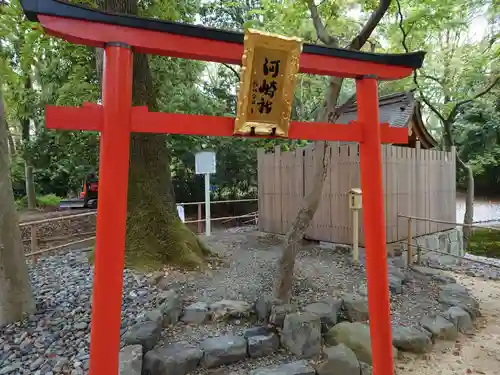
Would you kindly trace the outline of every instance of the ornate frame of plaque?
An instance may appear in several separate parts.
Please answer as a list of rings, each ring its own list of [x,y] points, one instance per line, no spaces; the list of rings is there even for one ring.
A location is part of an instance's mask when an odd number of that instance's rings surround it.
[[[237,115],[235,121],[233,133],[243,135],[273,135],[287,138],[294,95],[295,80],[299,69],[299,60],[302,49],[302,42],[301,38],[287,37],[263,32],[252,29],[248,29],[245,33],[244,40],[244,48],[237,105]]]

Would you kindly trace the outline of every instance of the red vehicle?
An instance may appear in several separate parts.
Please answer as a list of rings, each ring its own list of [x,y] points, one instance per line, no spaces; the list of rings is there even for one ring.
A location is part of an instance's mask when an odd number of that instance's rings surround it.
[[[98,192],[98,177],[93,173],[89,173],[86,177],[83,184],[83,190],[80,194],[80,199],[68,199],[60,201],[60,208],[88,208],[95,209],[97,208]]]

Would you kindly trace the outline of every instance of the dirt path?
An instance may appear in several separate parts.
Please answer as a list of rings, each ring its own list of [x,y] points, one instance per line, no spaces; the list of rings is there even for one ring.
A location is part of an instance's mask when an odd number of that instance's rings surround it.
[[[453,274],[457,281],[470,289],[480,302],[483,315],[476,323],[476,331],[470,336],[461,336],[457,342],[446,343],[439,342],[432,353],[425,358],[421,357],[406,355],[397,364],[397,375],[453,375],[476,374],[492,375],[500,374],[500,282],[474,278]]]

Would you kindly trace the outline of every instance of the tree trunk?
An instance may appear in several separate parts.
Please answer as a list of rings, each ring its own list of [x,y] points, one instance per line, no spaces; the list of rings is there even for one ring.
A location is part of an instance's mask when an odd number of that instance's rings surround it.
[[[9,154],[11,157],[15,155],[16,153],[16,146],[12,135],[9,128],[8,124],[6,120],[4,120],[4,122],[6,130],[7,138],[8,142]]]
[[[6,127],[4,123],[4,113],[3,100],[0,89],[0,203],[0,317],[0,325],[11,323],[22,319],[24,314],[33,312],[35,305],[29,281],[28,270],[25,259],[19,226],[18,218],[15,206],[11,180]]]
[[[289,301],[291,297],[293,284],[295,259],[299,249],[301,241],[314,216],[320,201],[324,182],[327,175],[329,166],[328,143],[324,141],[315,142],[314,167],[315,172],[313,178],[312,189],[306,195],[294,221],[284,240],[282,255],[279,262],[278,276],[275,287],[275,297],[283,301]],[[336,109],[342,85],[344,79],[331,76],[325,98],[324,106],[318,117],[318,122],[334,122],[342,113],[346,106],[343,105]],[[381,0],[377,9],[373,11],[366,23],[358,34],[354,37],[349,46],[351,50],[361,50],[373,31],[389,8],[391,0]],[[314,0],[307,0],[308,5],[318,38],[329,47],[338,47],[338,39],[328,33],[320,17]]]
[[[473,215],[474,193],[474,177],[473,172],[471,167],[464,162],[461,158],[457,156],[456,159],[458,161],[459,167],[463,169],[466,173],[467,177],[466,198],[465,205],[464,224],[466,224],[463,228],[463,248],[467,250],[470,237],[472,232],[472,228],[466,225],[471,225],[473,222]],[[452,134],[452,124],[455,119],[449,119],[443,122],[445,133],[445,143],[447,146],[447,150],[451,152],[451,147],[454,146],[454,142]]]
[[[302,239],[314,216],[320,202],[324,181],[327,175],[329,163],[328,148],[328,143],[325,141],[317,141],[314,145],[314,172],[312,189],[307,193],[294,221],[284,240],[282,255],[279,261],[278,275],[275,290],[275,297],[283,301],[289,301],[291,297],[294,275],[294,268],[296,256],[299,250]],[[335,107],[340,91],[343,80],[332,76],[327,92],[326,101],[323,111],[318,115],[318,121],[322,122],[326,122],[329,116],[330,110]]]
[[[26,192],[28,200],[28,209],[32,210],[36,208],[36,196],[35,185],[34,181],[33,168],[30,163],[27,157],[25,157],[25,180]],[[30,120],[26,118],[21,120],[22,132],[22,138],[24,142],[29,142],[30,138]],[[25,83],[25,88],[27,91],[31,90],[31,79],[27,76]]]
[[[459,163],[460,167],[466,171],[467,175],[467,179],[466,200],[465,205],[464,224],[472,224],[473,222],[474,187],[474,177],[473,172],[471,167],[465,163],[458,157],[456,159]],[[463,227],[463,245],[464,249],[467,249],[472,232],[472,228],[467,225]]]
[[[177,212],[170,171],[170,156],[167,148],[165,135],[153,134],[133,134],[131,141],[130,169],[129,176],[126,257],[126,262],[128,266],[144,269],[152,269],[160,267],[168,262],[192,267],[202,264],[205,255],[209,255],[210,251],[199,241],[198,237],[181,222]],[[133,105],[147,105],[150,110],[156,110],[157,104],[147,55],[135,54],[133,65]],[[105,0],[102,5],[106,11],[137,14],[137,0]]]

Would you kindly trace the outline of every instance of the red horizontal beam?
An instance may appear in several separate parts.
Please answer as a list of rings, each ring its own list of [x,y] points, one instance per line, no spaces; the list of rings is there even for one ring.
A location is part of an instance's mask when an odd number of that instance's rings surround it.
[[[156,133],[181,134],[207,136],[233,136],[234,118],[230,117],[224,117],[154,112],[149,112],[146,106],[133,107],[130,131],[140,133]],[[103,124],[103,111],[101,106],[87,104],[83,107],[46,106],[46,126],[51,129],[101,131]],[[362,142],[362,133],[361,126],[355,122],[347,125],[343,124],[334,124],[314,122],[290,122],[288,139],[337,141],[354,142]],[[408,140],[408,130],[404,128],[393,128],[386,124],[381,124],[382,143],[396,143],[405,144]],[[278,138],[269,136],[263,138]]]
[[[128,44],[134,48],[134,52],[232,64],[241,65],[243,50],[243,45],[239,44],[168,33],[86,21],[43,15],[38,15],[39,21],[49,34],[62,38],[72,43],[98,47],[103,47],[106,42],[120,42]],[[392,80],[404,78],[412,74],[413,70],[407,67],[387,65],[328,56],[314,55],[302,53],[300,60],[300,71],[304,73],[353,78],[365,75],[371,75],[380,80]]]

